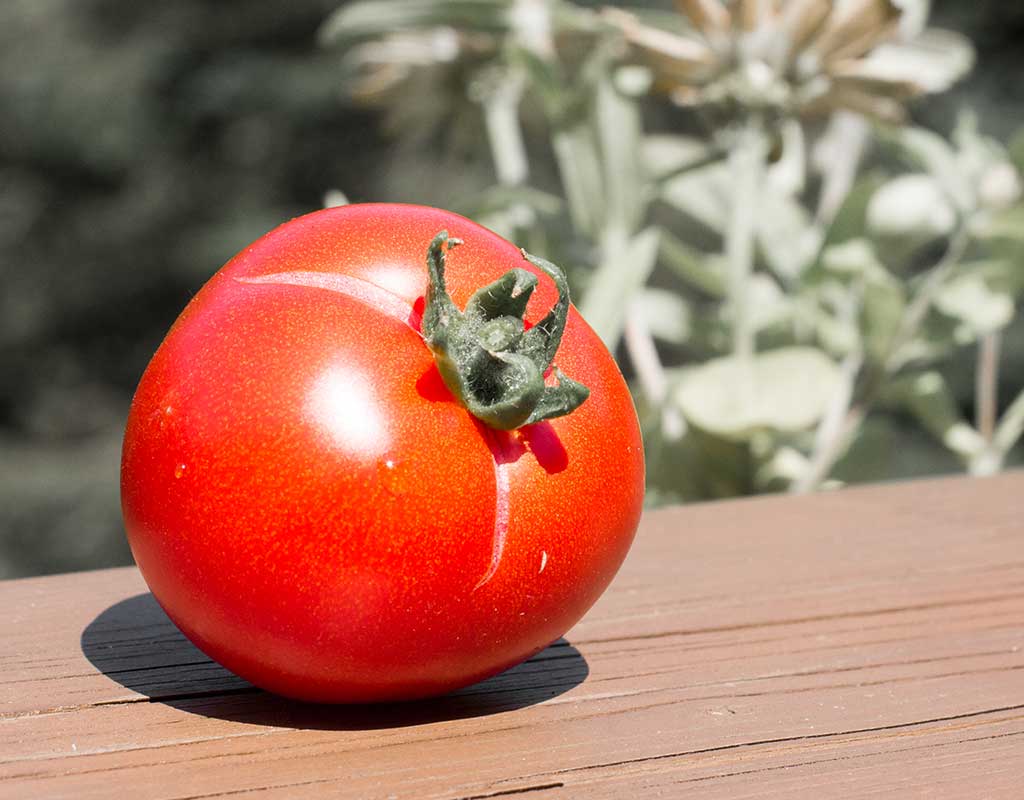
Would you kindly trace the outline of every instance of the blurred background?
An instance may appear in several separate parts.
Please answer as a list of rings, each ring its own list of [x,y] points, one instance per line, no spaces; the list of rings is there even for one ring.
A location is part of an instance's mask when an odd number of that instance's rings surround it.
[[[197,290],[231,255],[282,221],[335,202],[398,201],[437,204],[473,217],[567,267],[579,305],[613,348],[634,388],[651,456],[649,503],[673,502],[969,470],[980,475],[1017,462],[1024,385],[1024,330],[1014,312],[1021,279],[1020,147],[1016,132],[1024,124],[1024,6],[995,0],[926,3],[666,3],[609,12],[596,3],[376,0],[8,0],[0,5],[0,578],[131,563],[120,520],[118,469],[123,424],[136,382],[166,330]],[[757,384],[756,400],[736,402],[736,381]],[[823,14],[815,32],[799,27],[815,14]],[[918,52],[900,52],[896,44],[919,41]]]

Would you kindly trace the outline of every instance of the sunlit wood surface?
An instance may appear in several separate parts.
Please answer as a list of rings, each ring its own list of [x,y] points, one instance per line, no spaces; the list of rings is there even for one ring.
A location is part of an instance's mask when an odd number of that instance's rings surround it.
[[[541,655],[501,676],[439,700],[382,707],[316,707],[285,701],[253,688],[212,663],[183,639],[150,598],[135,568],[0,582],[0,798],[25,798],[486,798],[523,795],[532,800],[552,798],[1022,798],[1024,788],[1024,473],[989,479],[960,478],[849,490],[801,498],[772,497],[671,509],[647,514],[630,557],[609,591],[581,623]]]

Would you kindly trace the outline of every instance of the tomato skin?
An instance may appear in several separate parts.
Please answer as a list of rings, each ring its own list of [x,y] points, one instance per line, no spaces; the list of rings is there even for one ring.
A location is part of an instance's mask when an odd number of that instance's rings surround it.
[[[626,555],[639,521],[643,492],[643,453],[635,412],[619,370],[599,339],[572,308],[555,365],[592,389],[590,398],[569,415],[506,433],[485,427],[451,398],[415,325],[427,282],[426,247],[442,228],[464,241],[448,260],[448,287],[460,309],[474,291],[516,266],[533,270],[513,245],[475,223],[448,212],[414,206],[374,204],[324,210],[288,222],[244,250],[213,277],[178,318],[142,377],[127,421],[122,460],[122,507],[132,552],[154,595],[178,627],[204,652],[244,678],[276,693],[307,700],[350,703],[437,695],[491,676],[535,654],[568,630],[604,591]],[[527,309],[527,322],[538,321],[557,299],[552,282],[544,276]]]

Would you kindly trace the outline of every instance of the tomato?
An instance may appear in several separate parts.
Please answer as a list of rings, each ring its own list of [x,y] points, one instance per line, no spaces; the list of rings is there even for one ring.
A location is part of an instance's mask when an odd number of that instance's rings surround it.
[[[127,422],[122,459],[122,504],[129,542],[141,572],[169,617],[204,652],[240,676],[275,693],[308,700],[350,703],[437,695],[491,676],[535,654],[568,630],[604,591],[627,553],[638,523],[643,495],[643,456],[636,416],[623,378],[605,347],[572,307],[542,388],[587,386],[573,396],[574,410],[540,421],[513,420],[504,430],[481,421],[452,393],[450,371],[440,370],[445,336],[426,336],[423,320],[458,316],[475,291],[518,268],[516,281],[536,284],[518,331],[502,322],[473,335],[516,341],[548,327],[560,293],[548,269],[493,233],[450,212],[414,206],[375,204],[323,210],[284,224],[238,254],[203,287],[175,323],[142,376]],[[424,305],[429,289],[428,251],[440,266],[452,306]],[[523,286],[516,284],[505,299],[522,305]],[[500,355],[500,368],[518,368],[517,356]]]

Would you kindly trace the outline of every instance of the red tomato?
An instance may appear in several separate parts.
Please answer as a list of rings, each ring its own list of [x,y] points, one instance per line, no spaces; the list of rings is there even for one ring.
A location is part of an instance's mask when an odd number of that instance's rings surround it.
[[[447,286],[460,310],[475,290],[519,266],[542,277],[526,311],[527,324],[537,322],[557,300],[556,288],[513,245],[467,219],[432,208],[380,204],[328,209],[288,222],[244,250],[215,275],[185,309],[152,359],[135,394],[124,438],[121,503],[135,559],[156,598],[174,622],[204,652],[243,678],[279,694],[316,701],[356,702],[433,696],[491,676],[535,654],[568,630],[604,591],[627,553],[641,512],[644,470],[640,433],[627,387],[607,349],[572,308],[555,365],[591,389],[590,398],[570,414],[505,432],[487,427],[456,402],[444,384],[419,328],[427,279],[426,250],[441,229],[465,242],[447,256]]]

